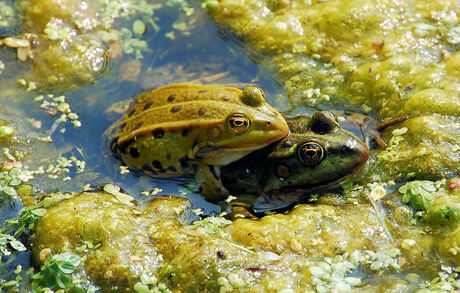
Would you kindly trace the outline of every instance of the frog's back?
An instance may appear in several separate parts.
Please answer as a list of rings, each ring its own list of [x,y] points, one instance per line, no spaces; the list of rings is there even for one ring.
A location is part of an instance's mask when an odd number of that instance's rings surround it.
[[[241,104],[240,97],[242,90],[237,88],[212,85],[204,85],[192,83],[179,83],[165,86],[145,92],[136,97],[136,102],[131,108],[134,112],[143,110],[143,107],[157,107],[170,104],[178,104],[186,102],[201,100],[199,101],[220,101]]]
[[[111,128],[111,132],[117,138],[117,144],[122,147],[127,144],[130,144],[133,138],[151,133],[158,139],[163,138],[161,133],[170,132],[172,133],[196,127],[211,127],[221,122],[224,117],[233,111],[236,111],[241,104],[239,97],[242,91],[236,88],[211,86],[206,86],[184,83],[186,84],[175,84],[148,91],[139,95],[134,101],[127,113],[115,124]]]
[[[110,147],[120,160],[130,166],[148,173],[170,176],[195,172],[197,157],[199,153],[209,163],[223,164],[225,151],[229,152],[238,147],[246,147],[243,143],[237,144],[246,136],[257,139],[248,141],[255,146],[261,147],[275,140],[280,139],[287,134],[287,125],[282,117],[262,99],[251,105],[244,99],[243,91],[237,88],[217,86],[208,86],[197,84],[184,83],[171,85],[148,91],[139,95],[135,100],[126,114],[107,131]],[[252,123],[250,130],[239,133],[229,131],[228,118],[236,114],[248,120],[247,127]],[[263,131],[269,130],[274,135],[260,135]],[[261,130],[261,123],[267,124],[266,128]],[[261,113],[266,115],[258,122]],[[275,127],[270,126],[272,120]]]

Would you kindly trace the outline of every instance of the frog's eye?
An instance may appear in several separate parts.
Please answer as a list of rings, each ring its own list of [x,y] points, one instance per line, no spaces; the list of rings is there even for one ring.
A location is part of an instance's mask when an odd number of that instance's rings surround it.
[[[250,120],[243,114],[234,114],[228,118],[228,124],[233,131],[237,134],[240,134],[244,132],[248,129],[250,124]]]
[[[297,148],[297,155],[300,161],[304,164],[308,166],[313,166],[317,165],[321,162],[324,157],[324,150],[318,143],[312,142],[308,142],[301,145]]]

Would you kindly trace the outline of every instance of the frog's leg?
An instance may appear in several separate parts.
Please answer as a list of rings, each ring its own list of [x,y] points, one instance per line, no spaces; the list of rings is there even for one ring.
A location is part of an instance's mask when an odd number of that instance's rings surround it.
[[[238,202],[227,203],[224,205],[228,207],[229,211],[228,218],[232,220],[241,219],[239,218],[252,219],[259,219],[258,217],[251,213],[250,208],[247,204],[243,202],[237,201]]]
[[[376,126],[377,130],[382,130],[386,128],[394,125],[404,121],[408,119],[410,117],[408,116],[402,116],[383,123],[381,123]]]
[[[196,180],[200,187],[200,192],[203,197],[207,200],[211,202],[216,203],[224,199],[229,195],[229,191],[224,187],[220,177],[220,168],[216,166],[212,166],[203,164],[199,164],[198,169],[196,173]]]
[[[382,138],[379,132],[383,130],[388,127],[395,125],[408,119],[410,117],[406,116],[402,116],[394,119],[387,122],[381,123],[376,126],[376,130],[372,137],[379,147],[386,149],[388,146],[384,140]]]

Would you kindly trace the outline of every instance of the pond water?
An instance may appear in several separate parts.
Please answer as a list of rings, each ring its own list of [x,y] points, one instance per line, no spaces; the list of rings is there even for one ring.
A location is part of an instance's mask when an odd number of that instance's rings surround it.
[[[332,292],[353,287],[359,292],[387,292],[425,290],[459,290],[458,249],[460,209],[458,192],[459,152],[460,35],[459,6],[453,1],[364,1],[278,1],[248,0],[196,1],[172,0],[151,2],[142,0],[55,1],[51,0],[0,0],[0,141],[3,156],[0,175],[0,221],[4,224],[0,231],[0,290],[25,291],[30,287],[31,250],[40,246],[62,248],[56,243],[76,235],[93,240],[88,230],[65,231],[61,238],[47,237],[66,229],[66,211],[77,218],[88,214],[86,226],[116,224],[128,227],[119,242],[119,229],[114,229],[101,238],[101,250],[116,259],[121,253],[118,274],[108,270],[104,258],[95,252],[82,279],[102,280],[102,290],[111,291],[111,284],[131,289],[134,284],[155,290],[167,285],[178,291],[215,290],[279,291],[284,288]],[[348,109],[374,115],[383,120],[409,115],[410,119],[386,131],[383,136],[391,148],[372,151],[365,174],[339,189],[313,200],[316,204],[299,205],[289,213],[271,214],[260,221],[243,219],[231,222],[219,217],[209,217],[188,227],[189,222],[157,221],[141,203],[140,208],[115,203],[118,209],[110,210],[113,199],[105,194],[86,194],[55,205],[54,198],[68,198],[72,192],[101,191],[106,184],[113,183],[139,202],[157,205],[151,198],[173,194],[187,198],[206,215],[217,215],[221,208],[205,201],[198,193],[193,177],[158,179],[133,173],[122,174],[119,163],[109,152],[103,132],[123,114],[133,97],[149,89],[180,82],[194,82],[235,86],[257,85],[265,91],[267,101],[287,117],[327,109]],[[150,238],[144,255],[131,247],[131,232]],[[45,212],[35,243],[29,240],[29,230]],[[163,281],[149,283],[140,272],[151,268],[148,274]],[[165,202],[166,209],[183,209],[180,202]],[[130,266],[129,284],[123,280],[124,268]],[[24,229],[25,233],[15,235],[25,246],[9,236]],[[165,234],[155,230],[156,225],[167,228]],[[152,250],[155,257],[139,260]],[[127,215],[120,223],[113,214]],[[86,210],[86,203],[98,208]],[[210,15],[225,28],[216,25]]]

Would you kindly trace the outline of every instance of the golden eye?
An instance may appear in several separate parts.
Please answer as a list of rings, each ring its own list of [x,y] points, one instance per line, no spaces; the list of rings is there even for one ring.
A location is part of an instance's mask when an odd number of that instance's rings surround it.
[[[228,123],[230,127],[236,134],[240,134],[244,132],[249,128],[250,122],[248,118],[243,114],[234,114],[228,118]]]
[[[318,143],[312,142],[308,142],[301,145],[297,148],[297,154],[300,161],[304,164],[308,166],[313,166],[317,165],[321,162],[324,157],[324,150]]]

